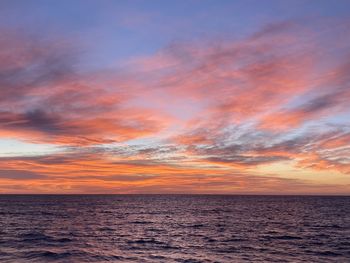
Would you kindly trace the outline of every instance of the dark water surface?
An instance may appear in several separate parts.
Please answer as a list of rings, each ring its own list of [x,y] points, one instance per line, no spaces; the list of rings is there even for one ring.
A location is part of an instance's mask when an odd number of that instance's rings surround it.
[[[191,262],[350,262],[350,197],[225,196],[157,195],[84,195],[67,196],[2,195],[0,199],[0,262]]]

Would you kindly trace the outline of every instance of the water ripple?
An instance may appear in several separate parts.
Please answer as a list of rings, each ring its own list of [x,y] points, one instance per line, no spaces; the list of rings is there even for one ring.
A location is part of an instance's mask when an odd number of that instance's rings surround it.
[[[29,262],[216,262],[350,262],[350,197],[306,197],[232,196],[132,195],[105,196],[101,195],[61,196],[10,196],[2,195],[0,199],[0,262],[18,263]]]

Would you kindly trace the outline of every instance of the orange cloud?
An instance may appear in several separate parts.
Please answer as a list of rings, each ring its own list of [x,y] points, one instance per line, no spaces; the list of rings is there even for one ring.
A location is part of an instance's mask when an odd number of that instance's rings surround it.
[[[35,192],[64,193],[156,193],[248,193],[278,193],[283,189],[284,193],[323,192],[335,192],[337,185],[314,185],[307,181],[280,178],[275,176],[258,176],[253,174],[231,170],[222,170],[206,168],[173,166],[165,163],[153,163],[148,160],[113,160],[112,156],[104,156],[100,158],[95,154],[76,154],[69,155],[65,154],[37,157],[21,157],[1,158],[0,181],[0,192],[14,192],[31,193]],[[341,191],[347,191],[347,187],[343,187]]]
[[[118,72],[113,69],[85,73],[70,47],[35,40],[26,36],[7,33],[0,36],[0,115],[0,138],[11,138],[38,143],[48,143],[60,146],[60,153],[38,156],[0,157],[0,192],[86,192],[131,193],[135,192],[254,193],[298,193],[336,192],[337,183],[315,185],[309,181],[283,178],[284,174],[258,175],[257,167],[282,162],[289,162],[304,169],[322,170],[339,172],[349,174],[349,121],[340,115],[349,112],[349,80],[346,59],[343,49],[330,52],[316,34],[290,22],[270,25],[241,40],[227,40],[217,43],[205,42],[174,44],[152,56],[133,60]],[[324,123],[324,117],[339,117],[334,123]],[[349,192],[349,186],[341,186],[342,191]],[[326,59],[332,58],[332,63],[324,63]]]

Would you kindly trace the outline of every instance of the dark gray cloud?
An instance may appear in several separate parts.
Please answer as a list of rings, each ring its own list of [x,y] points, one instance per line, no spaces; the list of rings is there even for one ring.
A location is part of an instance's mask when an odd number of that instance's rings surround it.
[[[148,180],[158,178],[156,177],[160,177],[156,175],[134,174],[130,175],[121,174],[119,175],[112,175],[104,176],[106,175],[96,176],[81,176],[74,178],[70,177],[58,176],[55,178],[60,179],[68,179],[73,181],[76,180],[95,180],[117,182],[135,182]]]
[[[22,170],[14,170],[4,169],[0,169],[0,178],[4,179],[21,180],[31,180],[40,179],[40,180],[44,179],[48,179],[49,177],[45,175],[30,171]]]
[[[290,159],[288,157],[280,156],[256,156],[232,155],[233,156],[228,155],[226,156],[215,156],[206,158],[206,160],[218,163],[223,163],[239,165],[248,166],[255,166],[279,161],[288,160]]]

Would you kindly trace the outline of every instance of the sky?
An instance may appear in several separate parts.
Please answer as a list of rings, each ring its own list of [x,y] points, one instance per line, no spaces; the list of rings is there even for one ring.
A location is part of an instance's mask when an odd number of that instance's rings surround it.
[[[180,1],[36,0],[1,0],[0,5],[0,193],[47,194],[102,194],[166,193],[217,194],[313,194],[350,195],[350,1],[298,0],[289,1],[249,0],[192,0]]]

